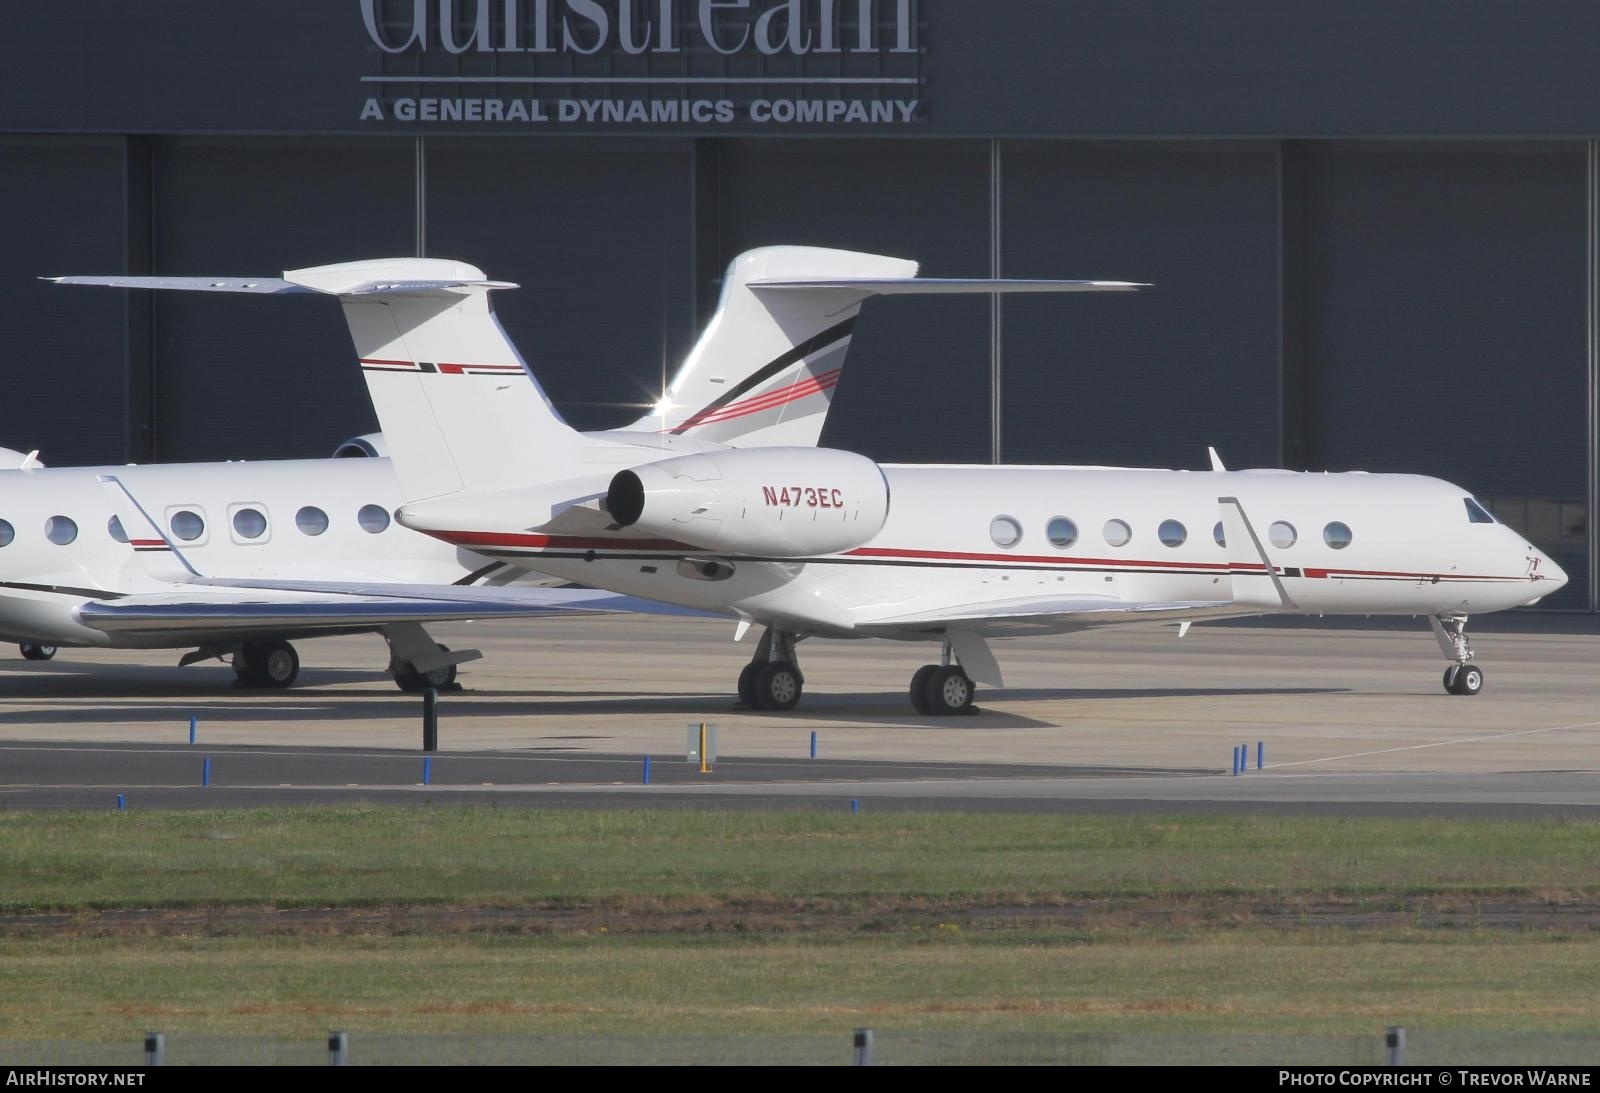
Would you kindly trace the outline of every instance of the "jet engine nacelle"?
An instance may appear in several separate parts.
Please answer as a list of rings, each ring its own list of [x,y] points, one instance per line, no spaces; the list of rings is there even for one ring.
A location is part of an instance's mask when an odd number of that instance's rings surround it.
[[[844,552],[868,542],[882,529],[888,515],[889,489],[880,467],[868,458],[839,450],[799,448],[750,448],[678,457],[622,471],[613,476],[605,503],[614,523],[716,553],[788,558]]]
[[[378,432],[352,438],[343,442],[334,451],[333,458],[387,458],[389,453],[386,441],[382,433]]]

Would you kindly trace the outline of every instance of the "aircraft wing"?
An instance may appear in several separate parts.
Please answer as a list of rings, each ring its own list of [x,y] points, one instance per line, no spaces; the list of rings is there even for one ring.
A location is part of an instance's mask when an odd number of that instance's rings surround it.
[[[531,617],[576,613],[611,613],[659,607],[646,601],[587,589],[492,589],[416,586],[342,585],[328,581],[312,586],[284,582],[244,583],[210,582],[166,591],[89,601],[76,610],[83,624],[108,633],[142,635],[209,633],[217,636],[268,633],[278,636],[304,636],[319,633],[366,631],[408,622],[420,623],[506,617]]]
[[[913,613],[876,616],[856,620],[855,631],[871,636],[894,636],[900,634],[933,632],[954,628],[989,636],[1056,633],[1141,622],[1179,621],[1242,615],[1253,613],[1227,600],[1161,601],[1135,602],[1104,596],[1071,596],[1022,598],[927,607]]]
[[[369,597],[378,599],[453,604],[460,608],[487,607],[491,613],[511,616],[578,613],[636,613],[719,618],[723,615],[592,588],[532,586],[479,586],[354,582],[300,581],[259,579],[197,578],[186,585],[209,588]]]

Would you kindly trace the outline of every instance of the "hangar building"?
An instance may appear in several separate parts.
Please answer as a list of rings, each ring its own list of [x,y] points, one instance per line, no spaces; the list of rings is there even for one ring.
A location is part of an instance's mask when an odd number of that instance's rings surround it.
[[[800,242],[918,258],[928,276],[1107,277],[1154,283],[1139,295],[875,301],[863,315],[826,439],[887,461],[1046,462],[1204,467],[1209,444],[1232,466],[1416,471],[1455,479],[1558,559],[1574,580],[1548,607],[1595,611],[1600,258],[1600,7],[1587,0],[1463,3],[1452,0],[1197,0],[1170,4],[1101,0],[195,0],[142,4],[24,0],[0,43],[0,337],[6,375],[0,442],[56,464],[320,455],[373,425],[338,311],[316,298],[167,297],[48,287],[35,276],[65,273],[259,274],[362,257],[414,254],[461,258],[523,288],[496,299],[506,325],[569,420],[586,428],[621,424],[652,400],[714,302],[723,265],[751,245]]]

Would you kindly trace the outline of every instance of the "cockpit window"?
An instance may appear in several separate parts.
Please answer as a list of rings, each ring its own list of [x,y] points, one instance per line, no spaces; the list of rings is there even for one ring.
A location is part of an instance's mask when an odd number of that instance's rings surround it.
[[[1493,517],[1481,504],[1471,497],[1466,497],[1464,501],[1470,522],[1491,524],[1496,522]]]

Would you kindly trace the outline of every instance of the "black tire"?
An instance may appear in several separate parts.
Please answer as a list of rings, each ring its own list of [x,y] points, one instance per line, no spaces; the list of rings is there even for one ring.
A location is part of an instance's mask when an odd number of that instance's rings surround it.
[[[789,662],[775,661],[762,665],[755,677],[753,691],[760,709],[777,712],[792,710],[799,702],[803,689],[803,679],[797,666]]]
[[[975,686],[960,666],[938,667],[928,678],[924,693],[924,700],[933,715],[952,715],[964,712],[974,704]]]
[[[932,675],[940,670],[941,665],[931,664],[920,667],[913,675],[909,689],[910,700],[916,712],[922,715],[932,715],[936,712],[928,704],[928,682]]]
[[[275,689],[284,689],[293,685],[299,673],[299,660],[297,652],[288,641],[275,640],[262,643],[256,646],[251,658],[259,686]]]
[[[57,655],[58,647],[51,645],[45,645],[34,643],[24,643],[19,646],[19,650],[24,659],[32,661],[47,661],[52,659]]]
[[[745,707],[751,709],[759,709],[755,689],[755,679],[762,666],[752,661],[744,667],[739,674],[737,686],[738,700]]]
[[[1457,679],[1460,669],[1459,665],[1451,665],[1445,669],[1443,676],[1443,687],[1446,692],[1453,695],[1459,693],[1457,689]]]
[[[1457,689],[1455,693],[1465,696],[1474,696],[1482,691],[1484,684],[1484,672],[1475,665],[1469,664],[1461,667],[1457,675],[1456,685]]]

